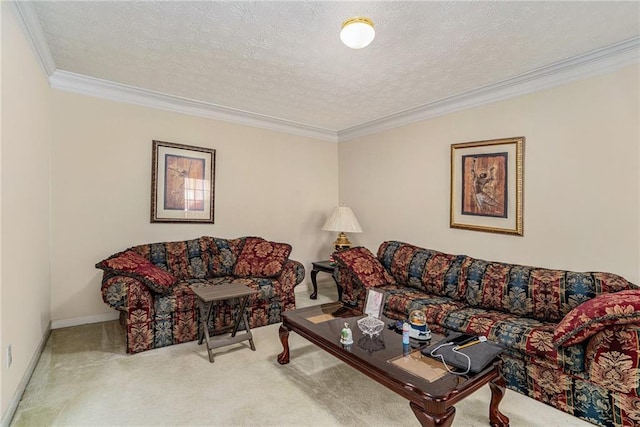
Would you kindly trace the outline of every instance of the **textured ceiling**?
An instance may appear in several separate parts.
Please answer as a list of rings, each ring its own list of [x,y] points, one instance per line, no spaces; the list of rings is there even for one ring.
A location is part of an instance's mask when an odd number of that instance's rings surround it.
[[[334,131],[342,130],[523,74],[529,71],[622,41],[637,37],[640,33],[640,2],[441,2],[437,1],[337,2],[332,1],[298,2],[263,1],[259,2],[170,2],[162,1],[126,2],[117,1],[71,2],[52,1],[32,3],[58,69],[154,91]],[[368,16],[375,22],[376,38],[370,46],[361,50],[351,50],[340,43],[339,32],[342,21],[354,15]]]

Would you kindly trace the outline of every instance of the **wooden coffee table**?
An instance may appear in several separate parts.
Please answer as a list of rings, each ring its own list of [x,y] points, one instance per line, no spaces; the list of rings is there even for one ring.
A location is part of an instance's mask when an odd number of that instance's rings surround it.
[[[501,361],[498,359],[482,371],[474,375],[462,376],[446,373],[431,381],[406,370],[392,362],[410,354],[417,358],[421,356],[417,353],[408,353],[405,345],[404,349],[401,335],[385,327],[382,332],[376,339],[375,349],[363,343],[371,341],[362,334],[357,325],[356,321],[364,316],[338,303],[331,303],[284,312],[283,322],[279,330],[279,336],[284,350],[277,357],[279,364],[287,364],[290,360],[288,340],[289,333],[293,331],[334,356],[410,401],[410,406],[422,426],[451,426],[455,413],[455,404],[489,383],[492,392],[489,408],[489,422],[492,427],[508,427],[509,419],[499,411],[498,406],[505,393],[506,383],[500,372]],[[354,343],[348,347],[343,347],[339,340],[341,330],[347,321],[353,332]],[[432,343],[444,337],[433,334]],[[383,318],[386,324],[391,320]]]

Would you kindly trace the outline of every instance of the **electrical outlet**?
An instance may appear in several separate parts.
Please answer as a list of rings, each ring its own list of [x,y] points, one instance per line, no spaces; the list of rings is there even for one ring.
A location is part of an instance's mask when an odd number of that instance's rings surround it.
[[[7,368],[10,368],[12,363],[12,347],[10,344],[7,348]]]

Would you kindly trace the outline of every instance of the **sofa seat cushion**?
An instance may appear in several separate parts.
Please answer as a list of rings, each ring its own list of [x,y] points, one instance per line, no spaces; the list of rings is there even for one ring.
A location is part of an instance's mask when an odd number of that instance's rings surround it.
[[[447,314],[455,310],[458,310],[464,307],[462,303],[445,296],[434,295],[411,288],[398,286],[380,288],[385,291],[386,300],[384,313],[388,318],[399,319],[407,319],[411,310],[421,310],[426,314],[427,323],[431,329],[435,325],[440,325]]]
[[[276,291],[276,287],[278,283],[275,279],[267,278],[247,278],[228,276],[222,277],[211,278],[204,280],[190,280],[186,282],[190,285],[201,286],[213,286],[230,283],[235,283],[244,285],[258,292],[249,296],[249,303],[251,303],[257,299],[268,300],[279,297]]]
[[[139,254],[130,250],[116,254],[96,264],[96,268],[102,269],[106,273],[110,275],[119,275],[133,278],[140,281],[146,285],[154,292],[160,294],[164,294],[169,293],[177,280],[171,273],[155,265]]]
[[[455,331],[485,336],[490,340],[510,349],[538,358],[544,358],[566,371],[579,372],[584,371],[585,350],[584,346],[579,345],[568,347],[554,348],[552,341],[555,324],[519,316],[507,313],[477,308],[466,307],[449,313],[445,316],[441,326]]]
[[[466,257],[464,256],[447,254],[433,250],[422,248],[402,242],[388,241],[381,244],[378,250],[378,258],[387,271],[389,271],[398,283],[402,283],[407,286],[433,294],[446,296],[456,299],[460,299],[465,295],[460,285],[464,283],[459,280],[462,263]]]
[[[190,280],[188,285],[202,286],[202,287],[219,285],[229,283],[235,283],[244,285],[259,292],[249,296],[247,305],[250,327],[256,327],[279,322],[281,320],[280,313],[286,309],[296,308],[294,307],[287,307],[282,294],[278,293],[277,288],[279,284],[277,280],[269,278],[241,278],[230,276],[218,277],[200,281]],[[224,301],[216,305],[217,312],[215,318],[215,324],[210,321],[210,328],[217,330],[227,327],[233,324],[234,317],[238,308],[236,302]]]
[[[608,326],[631,324],[640,325],[640,290],[635,289],[600,295],[583,303],[569,312],[557,326],[554,335],[554,345],[570,346],[582,342]]]
[[[214,286],[229,283],[235,283],[242,284],[259,292],[250,296],[250,303],[257,299],[266,300],[271,300],[277,296],[276,289],[277,281],[273,279],[263,278],[238,278],[230,276],[205,279],[190,279],[178,282],[173,288],[171,293],[164,295],[157,295],[154,301],[154,311],[156,320],[168,318],[177,312],[198,311],[198,306],[197,297],[190,287],[193,285],[203,287]]]
[[[288,258],[292,249],[291,245],[284,243],[271,242],[257,237],[249,237],[245,239],[244,245],[236,262],[234,269],[233,275],[240,277],[276,277],[282,272],[284,265]]]
[[[464,264],[465,299],[470,306],[503,311],[544,321],[558,322],[570,311],[582,303],[598,295],[630,288],[631,284],[621,277],[610,273],[575,272],[560,270],[555,270],[469,258]]]

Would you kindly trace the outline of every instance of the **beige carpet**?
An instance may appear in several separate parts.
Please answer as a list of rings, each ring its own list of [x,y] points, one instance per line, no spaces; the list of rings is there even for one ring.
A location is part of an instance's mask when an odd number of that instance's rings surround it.
[[[278,336],[278,324],[252,330],[257,351],[250,351],[247,342],[216,350],[214,364],[208,362],[206,348],[193,342],[131,355],[125,355],[123,333],[116,321],[61,329],[53,331],[11,424],[15,426],[361,426],[419,426],[406,400],[331,356],[294,333],[290,334],[291,364],[280,366],[275,359],[282,349]],[[592,425],[509,390],[499,408],[511,419],[511,426],[588,426]],[[454,426],[488,426],[489,386],[457,404]],[[307,293],[298,294],[299,306],[336,300],[334,293],[323,285],[318,301],[310,301]]]

